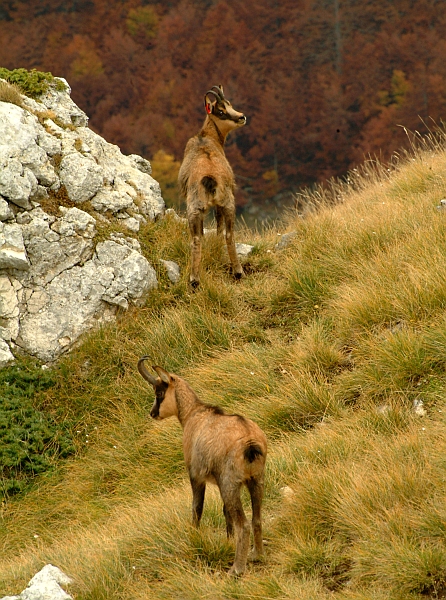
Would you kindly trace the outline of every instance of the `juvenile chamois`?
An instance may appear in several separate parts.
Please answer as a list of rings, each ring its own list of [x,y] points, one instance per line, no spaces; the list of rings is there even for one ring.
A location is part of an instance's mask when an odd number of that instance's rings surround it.
[[[235,532],[236,546],[235,560],[229,572],[232,575],[239,575],[245,571],[249,548],[250,526],[245,515],[240,497],[242,485],[246,485],[251,496],[254,545],[252,560],[258,560],[263,553],[261,511],[264,483],[264,470],[267,452],[267,442],[264,433],[254,422],[240,415],[227,414],[220,408],[203,403],[185,380],[175,374],[169,373],[159,366],[152,366],[158,377],[153,376],[144,364],[149,356],[144,356],[138,362],[138,369],[143,378],[153,386],[155,393],[155,400],[150,413],[153,419],[163,419],[173,416],[177,417],[183,429],[183,445],[184,457],[191,483],[193,496],[192,507],[192,522],[198,528],[203,511],[206,483],[216,484],[219,488],[222,500],[228,538]]]
[[[234,194],[235,184],[233,171],[224,153],[224,146],[227,135],[232,130],[246,124],[246,118],[244,114],[236,111],[224,96],[223,86],[214,86],[205,94],[204,103],[207,115],[200,132],[188,141],[178,178],[179,188],[187,203],[187,215],[191,237],[191,267],[190,282],[193,287],[199,286],[199,270],[201,259],[201,242],[204,216],[210,207],[215,207],[215,214],[218,236],[222,236],[224,224],[227,248],[234,276],[238,279],[243,276],[243,270],[236,252],[234,233],[235,217],[235,205]]]

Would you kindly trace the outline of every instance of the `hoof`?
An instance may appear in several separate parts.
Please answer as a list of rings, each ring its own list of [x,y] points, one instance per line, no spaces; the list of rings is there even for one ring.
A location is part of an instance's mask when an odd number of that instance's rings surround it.
[[[245,570],[246,569],[242,569],[242,570],[236,568],[234,564],[230,569],[228,573],[228,576],[233,577],[238,577],[242,576]]]
[[[199,280],[195,280],[195,279],[190,281],[190,284],[193,290],[195,290],[199,287],[200,283]]]
[[[260,553],[253,550],[248,557],[248,560],[251,562],[263,562],[264,559],[263,554]]]
[[[244,272],[242,271],[240,272],[238,272],[234,273],[234,277],[236,280],[240,280],[244,275]]]

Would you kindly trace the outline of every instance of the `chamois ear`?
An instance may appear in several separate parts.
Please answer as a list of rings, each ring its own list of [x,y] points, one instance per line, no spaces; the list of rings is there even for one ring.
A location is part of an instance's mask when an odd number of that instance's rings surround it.
[[[157,372],[157,373],[161,380],[168,385],[170,384],[171,380],[170,374],[161,367],[159,366],[155,366],[155,365],[151,367]]]
[[[205,94],[204,101],[205,108],[207,113],[211,115],[214,106],[216,105],[217,101],[216,95],[212,92],[209,92]]]

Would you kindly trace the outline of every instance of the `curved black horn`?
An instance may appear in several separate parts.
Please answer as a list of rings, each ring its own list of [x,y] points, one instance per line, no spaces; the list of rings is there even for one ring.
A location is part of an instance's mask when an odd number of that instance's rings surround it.
[[[144,361],[150,359],[150,357],[146,355],[140,358],[137,365],[138,369],[143,378],[147,381],[152,385],[156,385],[158,379],[150,374],[147,368],[144,363]]]
[[[221,91],[217,86],[213,86],[211,89],[206,92],[205,96],[210,93],[216,96],[217,100],[223,101],[224,99],[224,97]],[[215,91],[214,89],[215,87]]]
[[[221,100],[224,100],[224,94],[222,85],[221,84],[218,86],[212,86],[211,90],[215,89],[214,88],[218,90],[218,93]]]

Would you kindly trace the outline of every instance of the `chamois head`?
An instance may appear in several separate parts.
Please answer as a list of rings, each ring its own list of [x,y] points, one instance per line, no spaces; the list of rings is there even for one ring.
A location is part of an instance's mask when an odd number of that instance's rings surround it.
[[[145,365],[145,361],[151,357],[143,356],[138,362],[138,369],[143,378],[153,386],[155,393],[155,399],[150,414],[152,418],[159,420],[167,418],[171,416],[178,416],[178,408],[175,396],[175,391],[174,387],[175,377],[167,372],[161,366],[151,365],[158,375],[158,377],[154,377],[149,371]]]
[[[218,123],[219,128],[223,128],[229,131],[235,128],[245,125],[247,120],[245,115],[235,110],[234,109],[229,101],[225,98],[222,85],[214,86],[205,94],[204,100],[204,104],[207,114]]]

